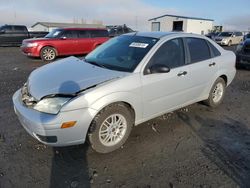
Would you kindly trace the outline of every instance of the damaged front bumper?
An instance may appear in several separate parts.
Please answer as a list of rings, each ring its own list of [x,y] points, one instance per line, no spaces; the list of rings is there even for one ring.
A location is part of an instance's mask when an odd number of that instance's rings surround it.
[[[47,145],[56,146],[64,146],[80,144],[84,143],[90,123],[97,112],[90,108],[85,108],[68,111],[59,112],[57,115],[48,114],[34,110],[34,109],[26,107],[23,103],[21,99],[21,92],[19,89],[13,96],[14,109],[17,116],[20,122],[28,133],[35,138],[41,142]],[[70,122],[71,121],[76,121],[76,123],[73,127],[67,128],[61,128],[62,124],[66,122]]]

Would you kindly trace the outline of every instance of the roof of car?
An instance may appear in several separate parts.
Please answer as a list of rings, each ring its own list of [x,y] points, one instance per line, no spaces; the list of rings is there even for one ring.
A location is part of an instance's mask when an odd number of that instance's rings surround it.
[[[159,39],[168,35],[180,33],[182,32],[165,32],[157,31],[155,32],[134,32],[126,34],[127,35],[133,35],[146,37],[157,38]]]
[[[205,37],[205,36],[197,34],[192,33],[178,32],[167,32],[155,31],[153,32],[134,32],[125,34],[125,35],[129,35],[131,36],[135,35],[136,36],[149,37],[153,38],[160,39],[167,36],[174,35],[179,35],[185,37],[183,36],[194,37]]]

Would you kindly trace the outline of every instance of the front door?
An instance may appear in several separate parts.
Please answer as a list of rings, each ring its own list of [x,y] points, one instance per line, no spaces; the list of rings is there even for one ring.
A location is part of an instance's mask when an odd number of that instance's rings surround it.
[[[190,100],[191,97],[189,93],[190,83],[188,66],[185,65],[185,56],[183,42],[182,38],[178,38],[167,41],[163,44],[156,52],[151,59],[146,67],[146,70],[156,64],[164,64],[170,68],[170,72],[166,73],[162,73],[146,74],[142,75],[142,87],[143,107],[144,111],[143,113],[144,119],[149,119],[154,116],[159,115],[166,112],[176,108]]]
[[[9,45],[13,43],[12,34],[13,36],[12,32],[13,34],[12,30],[12,26],[3,26],[1,31],[3,32],[0,34],[0,40],[1,44],[0,45]]]
[[[57,41],[56,44],[56,48],[58,52],[59,55],[72,55],[77,54],[78,48],[78,36],[76,31],[72,30],[65,30]]]

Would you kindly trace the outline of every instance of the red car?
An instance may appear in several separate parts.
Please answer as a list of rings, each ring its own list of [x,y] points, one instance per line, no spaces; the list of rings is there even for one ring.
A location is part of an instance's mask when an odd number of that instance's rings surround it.
[[[54,60],[57,56],[74,55],[82,54],[86,54],[90,52],[98,46],[105,42],[109,39],[109,35],[107,29],[91,28],[64,28],[62,29],[56,29],[51,32],[43,38],[31,39],[24,40],[21,47],[22,52],[28,56],[35,57],[39,57],[45,61],[50,61]]]

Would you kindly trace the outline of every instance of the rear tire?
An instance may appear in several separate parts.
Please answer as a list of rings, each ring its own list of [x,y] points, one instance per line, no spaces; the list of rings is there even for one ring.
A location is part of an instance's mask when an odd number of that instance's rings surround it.
[[[209,106],[214,108],[220,105],[222,102],[224,98],[226,85],[224,79],[220,77],[220,78],[217,79],[213,85],[210,91],[208,99],[204,101],[205,104]]]
[[[46,62],[50,62],[56,59],[56,50],[52,47],[43,47],[41,50],[40,54],[40,58],[44,61]]]
[[[134,122],[134,117],[129,108],[125,104],[121,103],[115,103],[111,105],[106,107],[98,113],[91,123],[88,136],[92,148],[96,151],[100,153],[108,153],[113,151],[119,148],[124,144],[127,139],[128,138],[133,126]]]

